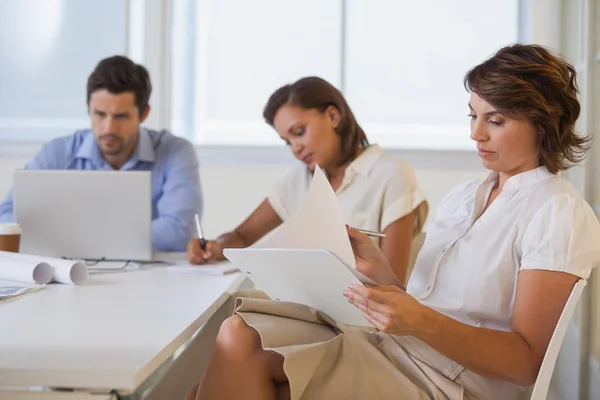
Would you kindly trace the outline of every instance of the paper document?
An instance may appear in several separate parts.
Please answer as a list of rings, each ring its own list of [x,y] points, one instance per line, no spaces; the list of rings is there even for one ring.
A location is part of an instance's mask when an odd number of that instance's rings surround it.
[[[48,264],[39,260],[32,260],[14,255],[16,253],[4,252],[0,252],[0,279],[3,279],[25,283],[38,284],[45,284],[51,281],[53,272],[52,267]]]
[[[249,248],[243,249],[224,249],[224,255],[272,299],[303,304],[321,311],[340,324],[372,327],[359,309],[350,304],[343,295],[343,290],[351,284],[376,284],[356,270],[355,259],[338,200],[329,182],[321,169],[316,166],[310,187],[303,202],[296,212],[279,228]]]
[[[255,244],[250,248],[277,248],[300,249],[322,249],[329,250],[349,266],[355,268],[355,261],[354,256],[339,203],[334,191],[322,170],[316,165],[311,184],[303,202],[296,212],[279,228]]]
[[[79,261],[37,256],[25,254],[0,251],[0,279],[5,279],[29,283],[44,284],[54,281],[54,282],[80,285],[88,278],[88,270],[84,263]]]
[[[206,265],[193,265],[186,262],[177,262],[175,265],[167,267],[168,272],[172,273],[176,273],[198,275],[222,275],[238,271],[239,269],[226,260],[221,262],[217,262]]]
[[[15,299],[22,296],[32,292],[40,289],[44,287],[44,285],[33,284],[0,279],[0,303]]]
[[[353,326],[373,327],[363,315],[361,310],[349,303],[342,293],[351,284],[361,285],[361,280],[356,269],[345,265],[337,256],[326,250],[266,249],[225,249],[226,256],[245,273],[261,289],[272,299],[307,305],[323,312],[338,323]]]

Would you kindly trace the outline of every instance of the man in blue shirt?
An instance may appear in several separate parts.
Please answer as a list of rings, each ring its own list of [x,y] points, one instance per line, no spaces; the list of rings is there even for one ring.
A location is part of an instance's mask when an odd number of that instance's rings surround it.
[[[114,56],[101,61],[89,77],[87,85],[87,103],[92,129],[80,130],[71,135],[55,139],[46,144],[25,168],[32,169],[113,170],[135,170],[152,171],[152,240],[155,251],[185,251],[188,240],[193,236],[194,214],[202,212],[202,195],[199,178],[199,169],[194,147],[190,142],[167,131],[154,131],[140,126],[150,113],[149,100],[152,88],[148,72],[145,68],[122,56]],[[10,222],[14,221],[13,208],[13,196],[11,190],[0,207],[0,222]]]

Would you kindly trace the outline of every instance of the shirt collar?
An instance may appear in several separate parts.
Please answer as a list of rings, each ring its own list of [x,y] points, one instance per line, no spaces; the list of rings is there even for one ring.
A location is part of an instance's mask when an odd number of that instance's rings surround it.
[[[368,176],[371,170],[374,165],[379,159],[383,154],[383,150],[376,143],[367,147],[348,165],[347,170],[354,171],[366,177]]]
[[[140,127],[139,131],[139,135],[138,142],[131,158],[133,161],[135,156],[138,158],[134,161],[155,162],[155,153],[152,141],[148,132],[144,127]]]
[[[541,166],[534,169],[517,174],[507,179],[502,190],[504,192],[513,192],[519,189],[532,186],[537,183],[543,181],[552,177],[557,176],[549,171],[546,167]],[[489,183],[497,180],[499,175],[498,171],[493,171],[488,176],[483,183]]]
[[[99,169],[105,162],[101,155],[92,131],[90,130],[88,135],[86,135],[74,157],[78,158],[89,159]]]
[[[126,164],[134,164],[139,161],[146,162],[155,162],[155,154],[152,141],[146,129],[140,126],[139,133],[138,142],[131,157]],[[90,159],[97,167],[101,166],[105,163],[93,134],[90,130],[90,134],[86,136],[76,154],[75,157],[78,158]]]

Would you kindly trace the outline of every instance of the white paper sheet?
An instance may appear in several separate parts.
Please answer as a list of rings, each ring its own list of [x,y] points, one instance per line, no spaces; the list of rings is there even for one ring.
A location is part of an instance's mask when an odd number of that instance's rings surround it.
[[[34,283],[47,283],[51,281],[62,283],[80,285],[88,278],[88,270],[85,264],[81,261],[52,258],[18,253],[4,252],[0,252],[0,277],[12,280],[16,280],[24,282],[33,282],[30,280],[22,280],[36,271],[34,266],[38,266],[38,271],[38,275],[46,278],[48,266],[50,269],[51,278],[45,282],[38,281]],[[47,266],[39,267],[45,264]],[[4,274],[11,274],[9,276]]]
[[[367,327],[372,327],[359,309],[351,305],[343,295],[343,290],[350,284],[376,284],[357,271],[353,252],[337,197],[322,170],[316,166],[312,181],[304,201],[298,209],[280,228],[249,248],[243,249],[225,249],[224,254],[260,288],[273,299],[298,303],[308,305],[324,312],[339,323]]]
[[[343,292],[350,284],[362,284],[357,270],[346,265],[337,257],[327,250],[287,249],[270,249],[225,249],[226,256],[245,273],[251,280],[273,300],[287,301],[310,306],[323,312],[339,323],[352,326],[373,327],[363,315],[361,310],[349,303]]]
[[[234,266],[228,261],[219,262],[213,263],[206,265],[193,265],[186,262],[177,262],[176,265],[166,267],[169,273],[176,273],[198,275],[222,275],[238,271],[238,268]]]
[[[48,264],[40,260],[33,260],[27,257],[22,257],[19,253],[6,252],[0,251],[0,279],[4,279],[12,281],[34,284],[45,284],[51,281],[53,272],[52,267]]]
[[[44,285],[27,283],[19,282],[8,280],[0,279],[0,303],[4,303],[18,298],[23,296],[27,294],[38,290],[44,287]]]
[[[311,185],[303,202],[294,214],[277,230],[252,246],[252,248],[324,249],[332,252],[349,266],[355,268],[355,261],[354,256],[337,197],[323,171],[316,165]]]
[[[38,290],[51,281],[53,273],[52,267],[48,264],[42,261],[36,260],[32,260],[26,257],[21,257],[18,253],[6,252],[0,252],[0,302],[2,303],[16,299],[28,293]]]
[[[53,268],[54,271],[53,276],[53,281],[55,282],[78,285],[84,283],[88,276],[88,270],[86,265],[81,261],[51,258],[47,258],[44,260],[49,263]]]

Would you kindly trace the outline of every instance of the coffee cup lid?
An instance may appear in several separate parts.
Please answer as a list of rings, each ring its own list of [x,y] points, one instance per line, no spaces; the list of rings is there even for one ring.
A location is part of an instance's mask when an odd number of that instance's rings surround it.
[[[22,232],[20,225],[16,223],[0,223],[0,235],[20,235]]]

